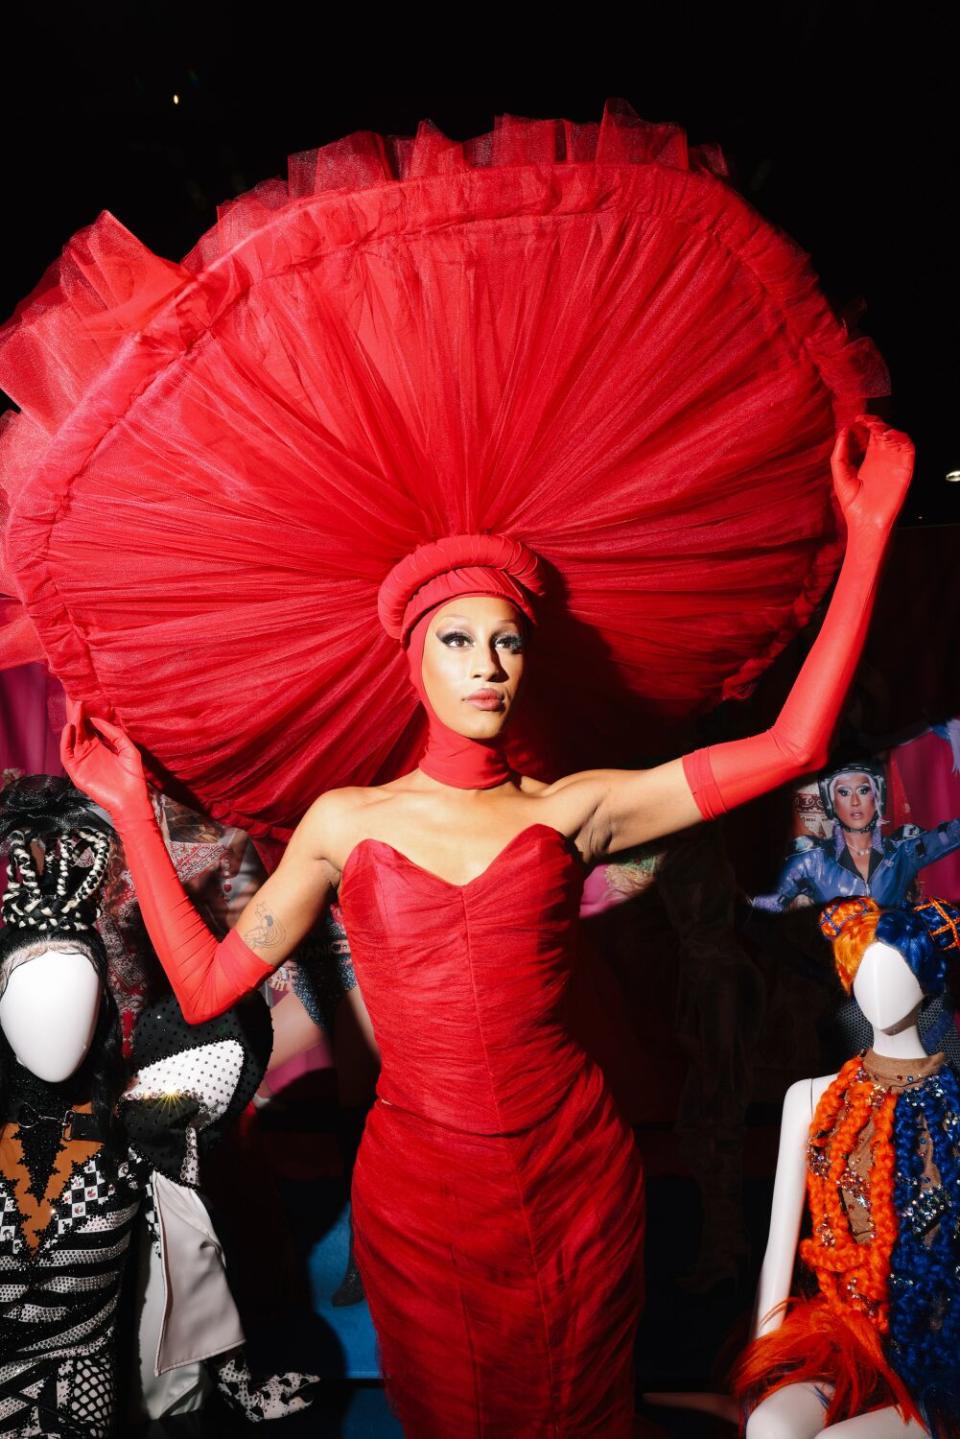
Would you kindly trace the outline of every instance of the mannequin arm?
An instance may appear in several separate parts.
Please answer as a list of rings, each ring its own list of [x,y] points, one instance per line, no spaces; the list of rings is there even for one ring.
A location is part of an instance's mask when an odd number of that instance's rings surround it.
[[[822,1093],[823,1081],[800,1080],[788,1089],[784,1101],[780,1141],[768,1239],[760,1276],[754,1317],[753,1338],[758,1337],[779,1327],[783,1317],[782,1305],[790,1296],[797,1249],[806,1195],[806,1157],[808,1134],[812,1115],[811,1092]]]
[[[277,870],[251,898],[234,929],[218,943],[184,892],[157,825],[136,747],[118,726],[85,716],[82,706],[71,702],[61,742],[61,761],[73,782],[108,810],[121,837],[146,928],[187,1021],[195,1024],[220,1014],[260,983],[288,956],[320,915],[333,873],[316,853],[314,825],[300,824]]]

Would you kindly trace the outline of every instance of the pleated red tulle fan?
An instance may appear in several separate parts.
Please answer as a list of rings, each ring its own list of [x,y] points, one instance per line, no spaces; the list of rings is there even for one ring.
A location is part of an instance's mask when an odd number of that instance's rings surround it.
[[[883,366],[866,341],[851,342],[829,313],[803,254],[751,210],[724,181],[717,152],[691,149],[676,126],[646,124],[620,105],[595,125],[503,118],[491,134],[459,145],[425,124],[411,141],[361,134],[290,160],[289,176],[232,201],[182,265],[156,258],[107,213],[78,237],[0,336],[0,381],[23,410],[2,432],[0,470],[9,505],[2,561],[17,609],[70,694],[113,716],[212,813],[261,835],[286,833],[316,793],[334,785],[382,780],[415,762],[421,729],[401,655],[376,625],[376,589],[389,568],[418,543],[457,531],[492,530],[516,536],[543,556],[553,577],[517,759],[540,774],[590,762],[636,762],[643,743],[663,745],[674,721],[746,690],[819,601],[839,561],[827,462],[836,427],[886,387]]]

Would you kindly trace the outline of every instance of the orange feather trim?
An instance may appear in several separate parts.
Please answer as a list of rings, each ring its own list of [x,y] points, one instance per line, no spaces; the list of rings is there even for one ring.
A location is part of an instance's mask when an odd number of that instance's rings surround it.
[[[793,1301],[781,1327],[750,1344],[731,1377],[733,1394],[749,1410],[775,1390],[797,1383],[827,1383],[833,1390],[825,1420],[827,1425],[881,1407],[896,1405],[905,1420],[924,1422],[902,1381],[887,1363],[877,1328],[863,1314],[850,1310],[839,1314],[821,1294],[810,1300]]]

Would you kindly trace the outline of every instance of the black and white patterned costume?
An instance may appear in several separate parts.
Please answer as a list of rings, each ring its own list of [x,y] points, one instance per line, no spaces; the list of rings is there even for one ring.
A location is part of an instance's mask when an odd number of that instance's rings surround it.
[[[108,817],[64,780],[34,775],[7,787],[0,796],[0,849],[9,862],[0,929],[0,1435],[104,1438],[116,1429],[118,1321],[127,1276],[146,1279],[137,1292],[142,1403],[150,1417],[197,1408],[212,1369],[221,1392],[252,1421],[282,1416],[304,1406],[313,1377],[286,1373],[256,1387],[240,1349],[244,1334],[226,1281],[220,1245],[197,1189],[202,1154],[223,1126],[247,1105],[263,1075],[273,1042],[267,1007],[256,997],[204,1025],[187,1026],[173,996],[141,1013],[133,1039],[133,1077],[125,1082],[119,1013],[108,986],[108,955],[94,926],[113,833]],[[76,974],[76,963],[91,965],[100,983],[59,991],[56,976]],[[56,1034],[65,1035],[78,1056],[65,1065]],[[31,1058],[19,1060],[7,1033],[9,1027]],[[133,1250],[148,1258],[144,1275],[134,1275]],[[153,1243],[140,1244],[144,1218]],[[82,1025],[95,1026],[84,1042]]]
[[[182,1191],[197,1184],[200,1145],[255,1082],[264,1060],[254,1061],[234,1014],[190,1031],[171,1000],[146,1012],[137,1031],[145,1030],[141,1054],[154,1056],[165,1039],[188,1046],[141,1064],[120,1102],[121,1143],[99,1136],[89,1106],[71,1107],[69,1086],[46,1085],[22,1069],[6,1102],[7,1119],[0,1129],[0,1434],[84,1436],[95,1439],[111,1434],[115,1418],[116,1313],[134,1237],[145,1205],[154,1211],[154,1241],[176,1251],[176,1217],[170,1218],[170,1184]],[[196,1338],[193,1360],[234,1349],[243,1338],[234,1312]],[[49,1134],[44,1169],[51,1168],[39,1200],[35,1182],[37,1162],[25,1162],[30,1149],[36,1150],[44,1128]],[[222,1315],[222,1295],[215,1306]]]
[[[21,1236],[22,1220],[15,1190],[6,1177],[0,1177],[0,1204],[3,1210],[0,1232],[0,1433],[28,1436],[75,1431],[65,1420],[75,1420],[76,1432],[98,1437],[110,1433],[114,1411],[115,1316],[131,1240],[149,1174],[148,1167],[134,1159],[111,1165],[101,1153],[76,1167],[60,1201],[54,1207],[54,1221],[34,1252]]]

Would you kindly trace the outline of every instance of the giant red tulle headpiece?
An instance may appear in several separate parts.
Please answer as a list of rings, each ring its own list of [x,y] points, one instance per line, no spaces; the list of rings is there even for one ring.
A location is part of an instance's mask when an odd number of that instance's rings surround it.
[[[416,763],[423,726],[398,647],[377,625],[377,592],[386,575],[419,545],[458,534],[494,532],[523,543],[544,560],[551,582],[534,653],[536,706],[515,745],[541,774],[580,764],[629,762],[683,717],[745,690],[813,609],[834,572],[838,557],[827,462],[836,427],[884,389],[884,369],[866,342],[850,343],[822,300],[805,258],[730,190],[716,152],[691,150],[676,126],[646,124],[620,105],[594,125],[503,118],[491,134],[459,145],[425,124],[411,141],[360,135],[291,159],[289,174],[233,201],[182,265],[158,259],[108,214],[78,236],[1,337],[0,381],[23,410],[5,430],[1,460],[7,507],[0,594],[8,594],[6,663],[41,653],[73,696],[117,720],[212,813],[261,835],[284,835],[316,794],[332,785],[381,781]]]

